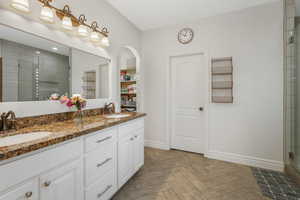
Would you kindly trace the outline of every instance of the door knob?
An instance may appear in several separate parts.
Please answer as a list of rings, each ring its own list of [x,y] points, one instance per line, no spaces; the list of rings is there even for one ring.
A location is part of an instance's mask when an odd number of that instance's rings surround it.
[[[199,111],[203,111],[205,109],[203,107],[199,107]]]
[[[34,192],[27,192],[25,195],[26,198],[28,199],[32,197],[33,193]]]
[[[46,181],[44,184],[45,187],[49,187],[51,185],[51,181]]]

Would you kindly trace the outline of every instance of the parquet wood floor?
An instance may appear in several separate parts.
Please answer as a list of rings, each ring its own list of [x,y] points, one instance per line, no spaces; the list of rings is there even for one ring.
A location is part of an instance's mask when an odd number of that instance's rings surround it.
[[[145,148],[145,165],[113,198],[113,200],[270,200],[262,195],[249,167],[226,162],[208,159],[198,154],[172,150],[166,151],[149,148]]]

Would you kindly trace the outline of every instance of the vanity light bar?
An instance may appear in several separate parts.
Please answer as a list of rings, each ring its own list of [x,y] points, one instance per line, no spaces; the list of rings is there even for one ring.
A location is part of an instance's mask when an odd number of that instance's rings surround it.
[[[78,18],[73,15],[72,14],[69,6],[67,5],[65,5],[63,9],[59,9],[55,7],[50,4],[53,0],[36,0],[43,4],[43,6],[46,6],[51,8],[56,11],[56,14],[62,21],[64,17],[68,17],[71,19],[73,28],[74,27],[77,27],[81,25],[83,25],[101,34],[105,37],[108,37],[108,32],[106,27],[105,27],[101,30],[99,30],[97,26],[95,29],[90,25],[86,24],[87,19],[86,21],[85,15],[80,15]]]
[[[90,25],[86,24],[86,20],[85,15],[80,15],[78,18],[73,15],[72,14],[69,5],[65,5],[63,9],[59,9],[55,7],[50,4],[54,0],[36,0],[43,4],[43,6],[46,6],[51,8],[56,11],[56,14],[62,21],[64,17],[68,17],[71,19],[73,28],[74,27],[77,27],[81,25],[83,25],[91,29],[93,29],[92,25]],[[108,37],[108,32],[106,27],[105,27],[101,30],[98,29],[98,26],[94,31],[95,31],[101,34],[105,37]]]
[[[86,23],[87,19],[82,13],[78,18],[74,16],[71,12],[69,5],[65,5],[63,9],[57,8],[50,4],[54,0],[36,0],[41,3],[42,3],[42,7],[40,15],[40,19],[44,22],[49,23],[54,23],[54,14],[61,20],[61,25],[64,30],[68,31],[72,31],[74,27],[77,28],[77,35],[81,37],[88,37],[91,30],[90,40],[97,43],[101,42],[103,46],[109,46],[109,42],[108,38],[109,30],[105,27],[99,29],[97,22],[94,22],[90,25]],[[25,12],[30,12],[30,6],[28,0],[11,0],[11,5],[14,9]]]

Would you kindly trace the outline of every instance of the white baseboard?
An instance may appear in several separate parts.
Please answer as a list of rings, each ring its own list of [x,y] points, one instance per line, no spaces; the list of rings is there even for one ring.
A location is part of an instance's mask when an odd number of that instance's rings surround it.
[[[168,145],[167,144],[156,141],[150,140],[145,140],[144,142],[146,147],[156,148],[159,149],[166,150],[170,150]]]
[[[231,153],[221,152],[213,151],[209,151],[209,152],[205,154],[205,157],[218,160],[221,160],[234,163],[246,165],[256,167],[273,170],[283,172],[284,168],[284,164],[283,162],[271,160],[248,156]]]

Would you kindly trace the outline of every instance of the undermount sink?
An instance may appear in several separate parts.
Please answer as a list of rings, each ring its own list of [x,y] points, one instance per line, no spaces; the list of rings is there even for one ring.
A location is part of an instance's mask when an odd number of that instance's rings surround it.
[[[104,117],[110,119],[123,118],[128,117],[131,115],[129,114],[113,114],[109,115],[105,115]]]
[[[34,133],[18,134],[20,135],[9,136],[1,138],[0,139],[0,147],[15,145],[19,144],[36,140],[44,138],[50,136],[51,132],[32,132]]]

